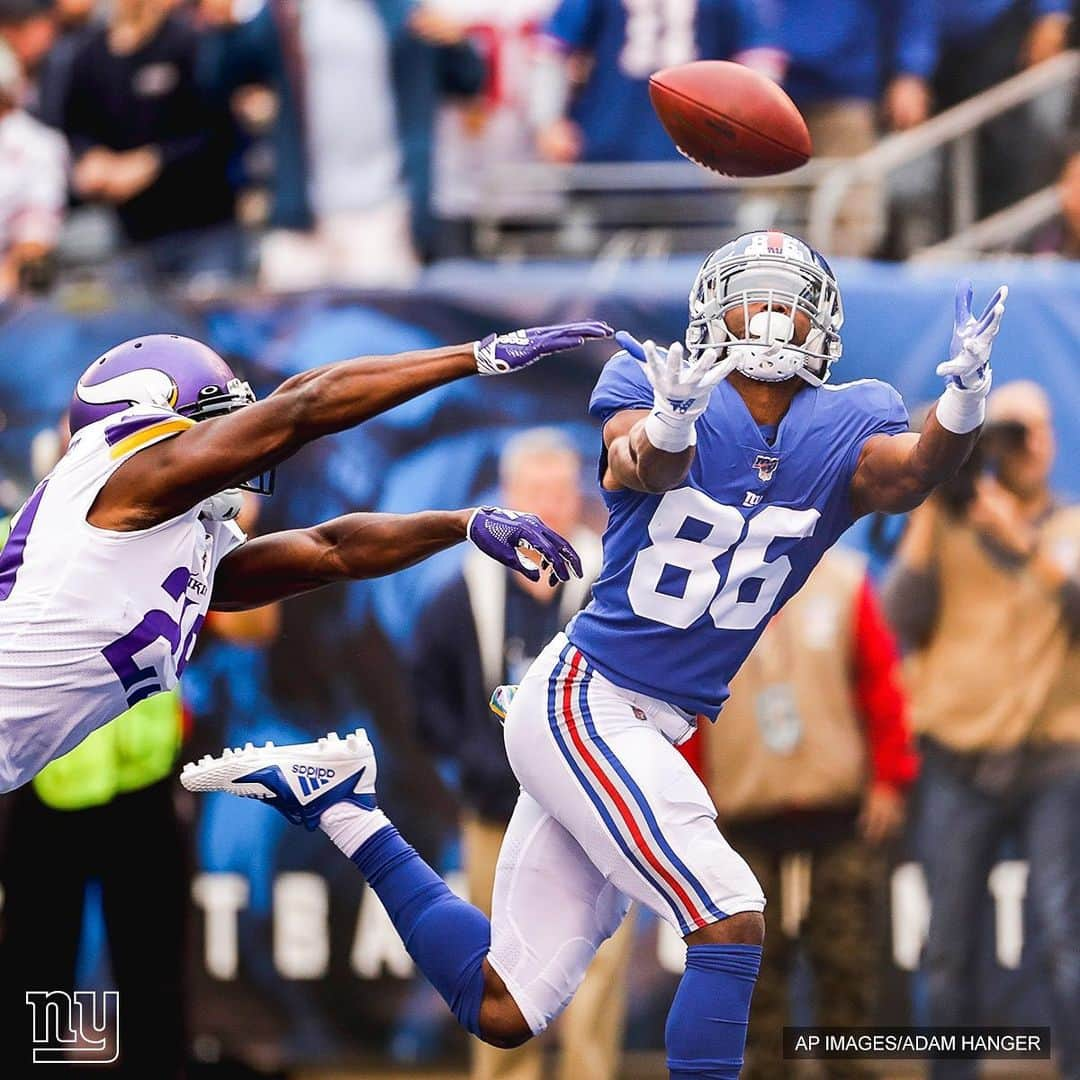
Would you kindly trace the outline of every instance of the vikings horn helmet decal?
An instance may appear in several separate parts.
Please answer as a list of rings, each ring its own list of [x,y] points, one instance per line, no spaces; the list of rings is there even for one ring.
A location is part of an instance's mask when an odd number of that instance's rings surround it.
[[[712,253],[700,269],[689,298],[690,320],[686,338],[688,352],[694,357],[710,347],[725,348],[737,359],[736,369],[753,379],[777,382],[797,375],[813,385],[820,385],[828,378],[831,365],[843,352],[839,334],[844,318],[838,285],[829,264],[818,252],[796,237],[776,231],[759,231],[742,235]],[[795,344],[796,314],[803,314],[811,325],[804,342]],[[741,308],[742,336],[735,335],[726,317]]]
[[[153,368],[142,368],[119,374],[102,382],[86,384],[81,379],[75,390],[75,398],[86,405],[99,406],[121,405],[125,408],[139,404],[152,404],[171,409],[175,408],[178,392],[176,384],[166,372]],[[92,369],[86,375],[93,375]]]

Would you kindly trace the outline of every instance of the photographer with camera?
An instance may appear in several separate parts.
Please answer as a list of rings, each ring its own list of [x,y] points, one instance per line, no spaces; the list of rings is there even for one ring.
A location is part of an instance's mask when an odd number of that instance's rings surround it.
[[[922,740],[923,766],[919,789],[916,841],[930,892],[931,914],[925,960],[932,1025],[979,1024],[975,960],[978,914],[987,904],[987,878],[1005,836],[1016,828],[1029,866],[1027,896],[1044,947],[1054,1016],[1048,1017],[1064,1077],[1080,1079],[1080,949],[1080,747],[1080,507],[1064,505],[1049,488],[1055,445],[1049,398],[1035,383],[1018,381],[1004,385],[989,397],[987,424],[974,455],[957,479],[912,514],[882,595],[886,611],[908,652],[912,723]],[[937,1061],[931,1073],[933,1080],[975,1077],[976,1063]]]

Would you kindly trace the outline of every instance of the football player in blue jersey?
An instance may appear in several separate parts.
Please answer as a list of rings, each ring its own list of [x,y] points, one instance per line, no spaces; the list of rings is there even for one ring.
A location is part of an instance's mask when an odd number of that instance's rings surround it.
[[[499,856],[491,922],[448,890],[374,805],[375,760],[363,732],[299,747],[248,749],[186,767],[181,779],[191,790],[222,790],[267,799],[294,821],[323,829],[366,875],[416,961],[468,1030],[495,1045],[512,1046],[543,1030],[571,998],[596,950],[636,899],[673,925],[688,945],[686,968],[669,1015],[666,1037],[670,1075],[677,1080],[728,1080],[738,1076],[764,931],[764,897],[751,871],[718,832],[713,803],[676,748],[703,718],[720,721],[728,683],[773,614],[797,591],[827,548],[861,514],[910,510],[962,464],[976,439],[991,381],[990,351],[1004,312],[1004,286],[975,317],[970,286],[959,289],[950,359],[937,367],[947,385],[919,435],[909,433],[905,408],[895,389],[871,379],[831,386],[826,381],[841,352],[842,303],[835,278],[824,258],[796,238],[773,231],[741,236],[709,256],[692,288],[687,339],[664,350],[621,334],[623,347],[601,374],[589,408],[604,424],[601,482],[609,512],[603,567],[590,603],[534,662],[512,700],[505,720],[507,756],[523,788]]]

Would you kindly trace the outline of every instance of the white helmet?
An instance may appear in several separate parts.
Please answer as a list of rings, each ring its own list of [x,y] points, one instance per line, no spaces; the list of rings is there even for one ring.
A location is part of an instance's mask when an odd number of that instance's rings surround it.
[[[711,347],[723,347],[737,358],[736,370],[755,380],[781,381],[797,375],[816,387],[827,379],[832,362],[839,358],[843,347],[838,333],[843,323],[843,309],[836,279],[825,258],[800,239],[778,231],[758,231],[744,234],[713,252],[702,265],[689,296],[690,321],[685,341],[691,358]],[[735,337],[724,318],[729,311],[742,307],[745,337]],[[796,310],[807,315],[811,328],[802,344],[794,344]],[[763,309],[750,316],[750,304],[764,304]],[[789,311],[773,310],[773,305]]]

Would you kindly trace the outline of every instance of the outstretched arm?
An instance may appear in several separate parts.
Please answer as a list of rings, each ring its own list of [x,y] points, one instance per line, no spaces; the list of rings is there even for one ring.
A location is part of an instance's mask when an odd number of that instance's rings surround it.
[[[985,414],[985,403],[992,381],[990,354],[1003,315],[1008,289],[1002,285],[977,319],[971,312],[973,293],[970,283],[961,282],[957,288],[955,321],[950,360],[938,366],[937,373],[947,378],[946,390],[931,411],[920,435],[875,435],[865,441],[851,484],[851,502],[857,515],[875,511],[891,513],[907,512],[917,506],[940,484],[953,476],[966,460],[977,439]]]
[[[670,490],[682,484],[688,474],[696,452],[693,445],[678,451],[670,452],[659,449],[651,443],[645,429],[646,421],[650,414],[647,410],[625,410],[614,415],[605,425],[603,434],[606,453],[606,467],[602,483],[606,490],[629,489],[642,492],[658,493]]]
[[[269,534],[245,542],[221,562],[214,580],[212,608],[216,610],[244,610],[307,592],[336,581],[382,576],[403,569],[464,540],[471,510],[425,512],[411,515],[352,514],[310,528]]]
[[[604,429],[606,465],[602,483],[607,490],[629,489],[649,493],[660,493],[677,487],[685,480],[695,456],[696,436],[695,423],[706,409],[712,390],[734,369],[734,360],[720,360],[715,349],[706,350],[698,360],[686,359],[681,343],[674,343],[668,350],[658,349],[652,341],[640,343],[624,331],[616,337],[629,354],[642,363],[654,395],[652,410],[628,409],[617,413],[608,420]]]
[[[909,511],[921,504],[936,487],[952,477],[967,459],[978,437],[979,428],[964,434],[956,434],[943,427],[932,409],[920,434],[876,435],[867,440],[863,447],[852,483],[851,496],[853,507],[858,516],[871,512],[900,513]]]
[[[604,323],[589,322],[518,331],[501,336],[491,335],[479,342],[389,356],[357,358],[319,367],[289,378],[269,397],[223,417],[202,422],[136,454],[119,468],[100,493],[88,519],[94,526],[121,531],[143,530],[182,513],[218,492],[236,486],[285,460],[311,440],[349,428],[434,388],[473,374],[501,374],[522,368],[551,353],[580,346],[586,339],[610,336],[611,330]]]
[[[306,592],[337,581],[379,577],[404,569],[468,538],[487,555],[534,580],[547,573],[551,584],[582,574],[580,560],[569,543],[534,516],[486,506],[478,509],[423,512],[405,515],[359,513],[347,515],[310,528],[269,534],[246,542],[222,560],[214,580],[212,606],[216,610],[245,610]]]

